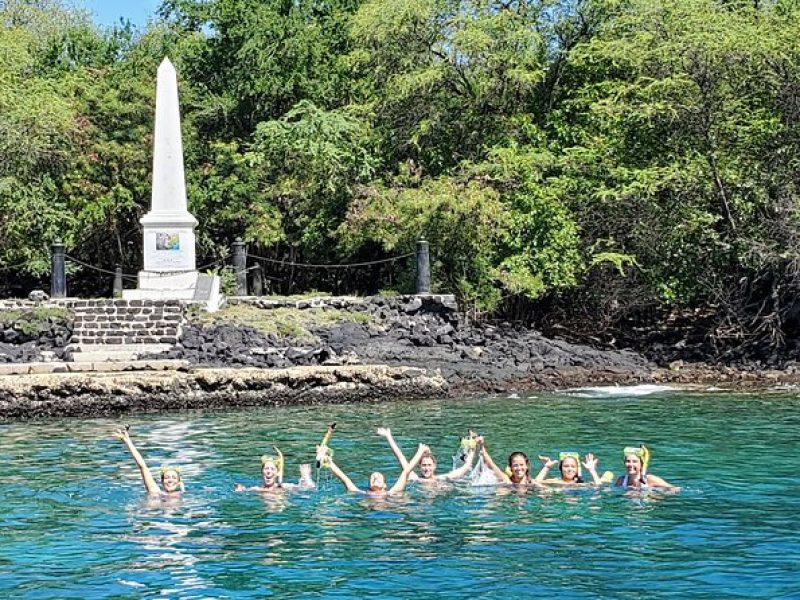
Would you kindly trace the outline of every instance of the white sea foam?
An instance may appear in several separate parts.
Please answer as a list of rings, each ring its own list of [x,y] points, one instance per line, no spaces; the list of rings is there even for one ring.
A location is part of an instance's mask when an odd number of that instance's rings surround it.
[[[682,388],[675,386],[648,384],[641,385],[621,386],[602,386],[574,388],[566,391],[577,396],[582,397],[600,398],[609,397],[637,397],[679,390]]]

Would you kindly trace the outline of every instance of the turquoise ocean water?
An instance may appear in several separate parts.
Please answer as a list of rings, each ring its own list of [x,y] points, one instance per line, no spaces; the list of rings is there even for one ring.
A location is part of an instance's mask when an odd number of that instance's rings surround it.
[[[713,392],[661,391],[644,395],[639,388],[435,401],[143,415],[117,421],[70,419],[0,425],[0,598],[459,598],[539,597],[578,598],[800,598],[800,480],[797,463],[800,435],[800,393],[772,392],[745,395]],[[419,440],[432,445],[442,471],[468,427],[482,432],[496,460],[519,448],[531,455],[569,450],[594,451],[601,459],[600,469],[622,473],[622,447],[647,442],[652,450],[651,471],[682,487],[679,493],[624,493],[614,488],[526,491],[458,484],[435,492],[413,486],[402,499],[378,500],[347,493],[323,471],[319,489],[270,497],[232,492],[234,481],[254,486],[259,480],[259,456],[277,444],[287,456],[287,481],[297,479],[297,464],[313,459],[313,449],[331,420],[339,423],[331,443],[338,464],[363,488],[371,470],[383,470],[392,481],[400,470],[375,428],[388,425],[409,457]],[[163,463],[180,464],[188,487],[182,501],[148,502],[133,460],[110,432],[121,422],[131,423],[134,439],[153,470]]]

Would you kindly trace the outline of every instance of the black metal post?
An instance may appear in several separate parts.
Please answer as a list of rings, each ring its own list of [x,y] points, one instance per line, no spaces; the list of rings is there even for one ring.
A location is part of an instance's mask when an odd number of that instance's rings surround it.
[[[66,297],[66,283],[65,260],[65,247],[61,239],[56,239],[52,244],[51,292],[50,294],[51,298],[62,298]]]
[[[256,264],[253,268],[252,273],[252,289],[251,293],[255,296],[263,296],[263,277],[262,268],[260,264]]]
[[[232,245],[232,262],[236,275],[236,296],[247,296],[246,245],[240,238],[236,238]]]
[[[416,280],[417,294],[430,294],[431,286],[429,252],[429,245],[426,240],[421,239],[417,241],[417,278]]]
[[[121,298],[123,294],[122,267],[120,266],[116,266],[113,284],[113,291],[112,296],[115,298]]]

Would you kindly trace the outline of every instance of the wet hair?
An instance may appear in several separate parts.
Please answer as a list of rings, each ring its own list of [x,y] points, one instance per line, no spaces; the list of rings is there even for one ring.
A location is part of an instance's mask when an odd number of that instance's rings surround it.
[[[180,492],[184,492],[184,485],[182,475],[179,468],[173,467],[162,467],[160,475],[160,479],[162,487],[164,486],[165,474],[171,471],[177,475],[178,481],[178,488]]]
[[[431,458],[434,463],[434,464],[438,464],[435,456],[432,451],[428,450],[422,454],[420,461],[421,463],[421,460],[427,457]]]
[[[523,458],[526,464],[526,477],[530,477],[530,462],[527,456],[524,452],[519,451],[515,451],[510,454],[508,458],[508,464],[509,470],[512,466],[513,459],[519,456]]]
[[[639,482],[646,485],[647,483],[647,472],[645,468],[645,463],[643,457],[637,454],[631,452],[624,455],[624,459],[627,459],[628,456],[632,456],[638,459],[640,466],[640,471],[638,477]]]
[[[578,461],[574,457],[570,456],[559,461],[559,470],[561,473],[563,480],[563,462],[569,458]],[[572,481],[576,483],[584,483],[584,480],[577,472]]]
[[[160,479],[163,485],[166,473],[171,471],[176,473],[179,482],[183,481],[182,480],[182,476],[179,470],[175,468],[168,467],[162,469],[160,475]]]
[[[383,489],[388,489],[388,484],[381,471],[375,471],[370,474],[368,481],[368,489],[372,491],[372,481],[374,476],[379,476],[383,482]]]

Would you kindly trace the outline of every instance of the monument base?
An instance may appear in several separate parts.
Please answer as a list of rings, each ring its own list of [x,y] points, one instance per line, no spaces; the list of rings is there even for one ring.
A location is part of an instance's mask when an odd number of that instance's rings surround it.
[[[196,271],[168,272],[140,271],[138,275],[138,289],[123,290],[123,299],[130,300],[179,300],[202,303],[209,312],[214,312],[219,309],[224,300],[221,290],[221,284],[219,276],[201,274]]]

